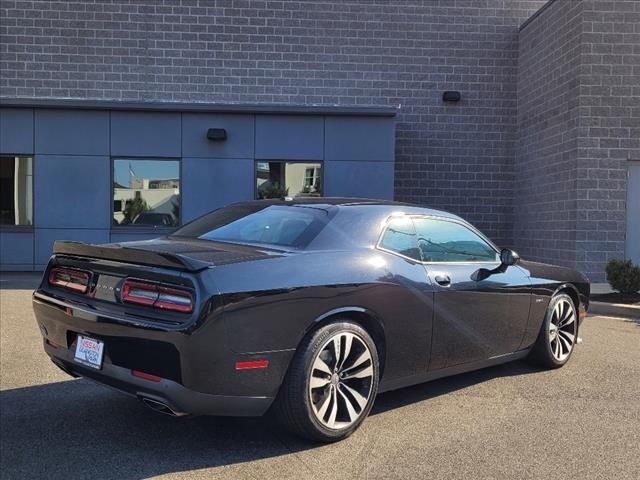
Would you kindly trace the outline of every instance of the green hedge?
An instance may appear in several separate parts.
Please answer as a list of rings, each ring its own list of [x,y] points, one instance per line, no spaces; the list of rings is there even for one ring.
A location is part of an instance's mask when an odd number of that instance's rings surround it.
[[[624,261],[622,260],[612,260],[607,264],[606,271],[607,279],[612,288],[624,294],[630,294],[640,291],[640,267],[633,264],[631,260]]]

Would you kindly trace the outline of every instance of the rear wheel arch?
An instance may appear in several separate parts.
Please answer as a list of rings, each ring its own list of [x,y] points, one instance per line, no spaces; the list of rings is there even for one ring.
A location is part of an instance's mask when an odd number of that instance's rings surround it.
[[[383,323],[377,315],[369,310],[361,307],[344,307],[327,312],[316,319],[305,331],[298,342],[298,346],[302,343],[304,339],[323,326],[338,320],[346,320],[354,322],[364,329],[371,337],[375,343],[379,359],[380,379],[383,376],[386,357],[386,337]]]

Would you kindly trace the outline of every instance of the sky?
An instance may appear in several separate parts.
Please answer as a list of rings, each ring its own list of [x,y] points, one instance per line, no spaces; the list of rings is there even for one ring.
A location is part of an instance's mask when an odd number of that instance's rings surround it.
[[[173,160],[142,160],[119,159],[114,161],[114,181],[119,184],[126,187],[130,186],[130,182],[129,165],[137,178],[160,179],[179,178],[179,161]]]

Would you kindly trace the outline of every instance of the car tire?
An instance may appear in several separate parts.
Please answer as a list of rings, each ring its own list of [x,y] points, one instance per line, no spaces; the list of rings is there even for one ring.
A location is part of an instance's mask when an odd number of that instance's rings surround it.
[[[568,362],[574,350],[578,336],[578,316],[574,302],[569,295],[561,293],[554,296],[549,303],[540,331],[532,349],[527,358],[528,362],[547,368],[560,368]]]
[[[274,413],[281,424],[294,434],[313,441],[332,442],[341,440],[352,434],[369,414],[377,394],[379,377],[379,359],[375,343],[367,332],[359,325],[347,320],[339,320],[323,326],[307,336],[296,351],[274,404]]]

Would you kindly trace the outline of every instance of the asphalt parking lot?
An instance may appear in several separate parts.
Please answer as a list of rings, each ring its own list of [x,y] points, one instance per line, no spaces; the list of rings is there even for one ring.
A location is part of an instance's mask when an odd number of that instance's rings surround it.
[[[331,479],[356,478],[485,478],[640,479],[640,321],[589,316],[582,332],[584,340],[565,369],[542,372],[519,362],[446,379],[381,395],[364,427],[346,441],[331,445],[315,445],[292,437],[264,419],[202,418],[171,418],[150,411],[135,400],[88,381],[71,379],[53,366],[44,353],[30,305],[32,278],[3,276],[0,285],[1,342],[0,347],[0,478],[66,478],[135,479],[159,476],[163,478]]]

